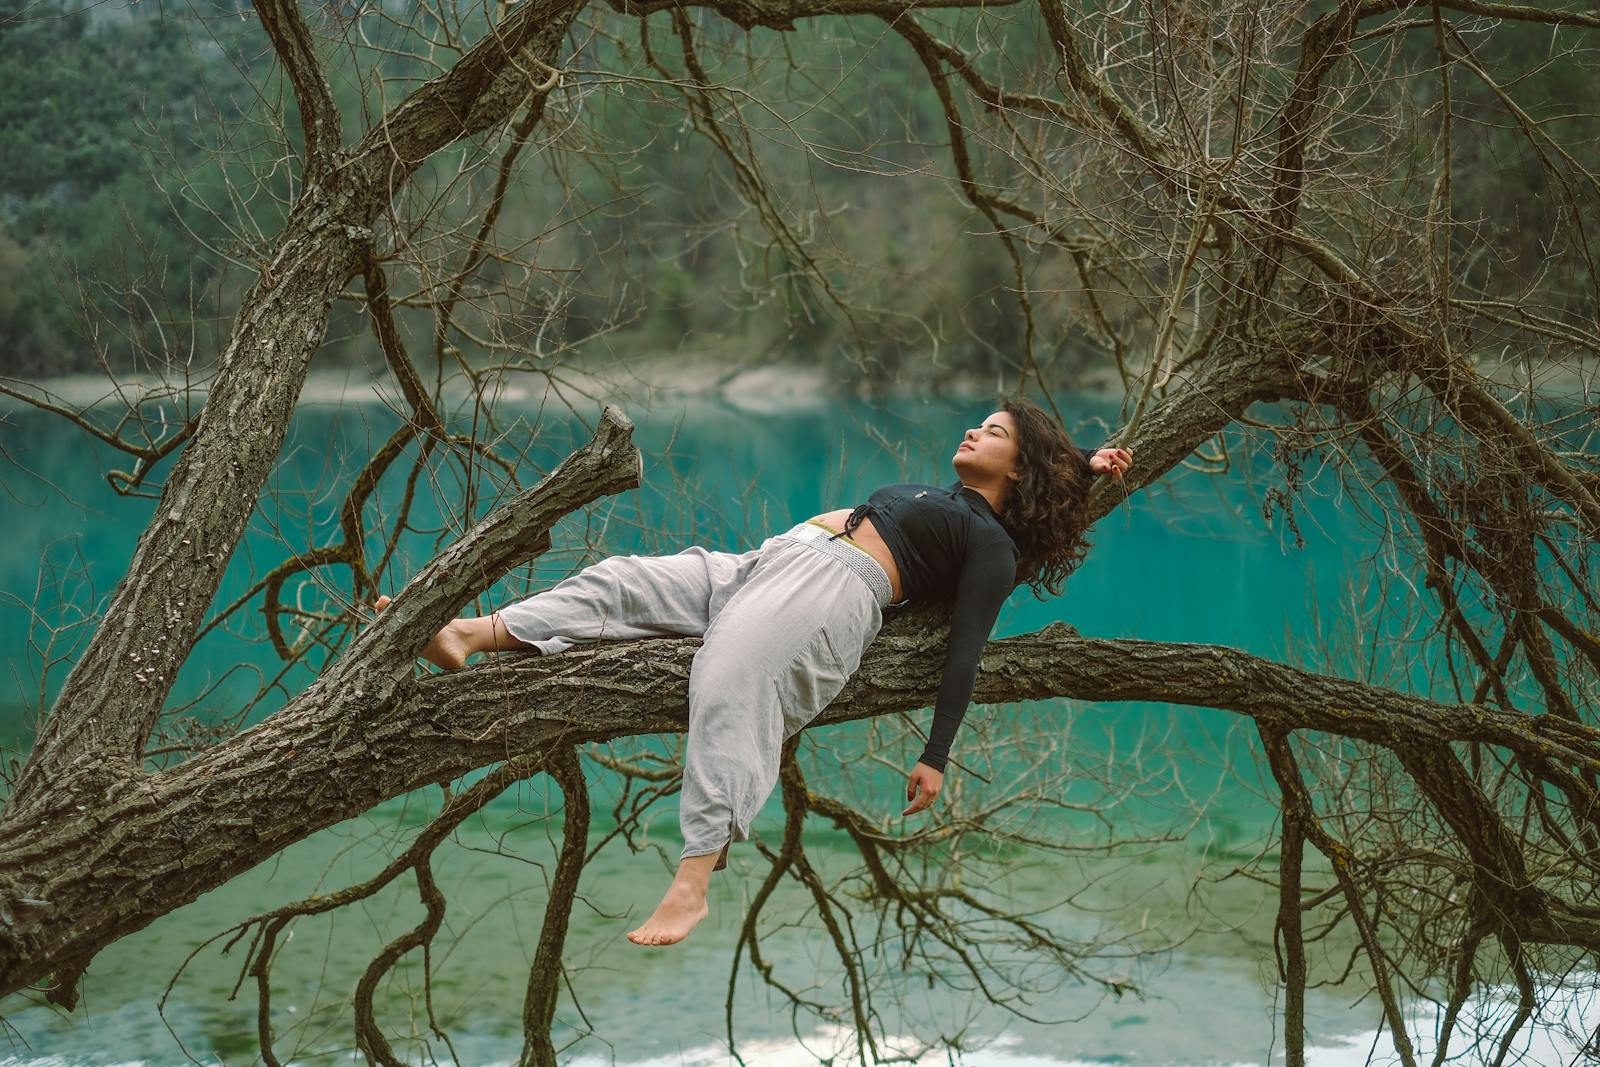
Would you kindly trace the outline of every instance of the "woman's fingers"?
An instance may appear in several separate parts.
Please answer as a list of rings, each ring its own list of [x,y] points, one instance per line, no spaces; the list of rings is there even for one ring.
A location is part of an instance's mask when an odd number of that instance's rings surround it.
[[[907,799],[912,802],[902,812],[902,816],[914,814],[926,808],[930,805],[935,794],[926,788],[921,779],[913,775],[908,782]]]
[[[902,815],[911,815],[926,809],[930,807],[937,795],[937,791],[929,788],[920,778],[913,776],[908,785],[908,799],[913,802],[902,811]]]
[[[1131,450],[1123,448],[1108,448],[1103,450],[1106,454],[1104,458],[1108,472],[1114,477],[1120,479],[1127,469],[1131,468],[1132,458]]]
[[[1100,450],[1090,460],[1091,470],[1096,473],[1107,474],[1120,479],[1124,472],[1132,466],[1132,451],[1126,448],[1114,447],[1107,447]]]

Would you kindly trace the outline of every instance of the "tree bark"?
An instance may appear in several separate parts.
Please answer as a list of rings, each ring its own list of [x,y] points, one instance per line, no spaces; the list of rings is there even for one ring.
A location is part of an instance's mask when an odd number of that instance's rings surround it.
[[[86,960],[106,945],[242,873],[299,839],[413,789],[543,747],[683,730],[687,724],[687,678],[697,639],[599,643],[551,657],[525,656],[385,687],[316,687],[272,719],[173,769],[116,792],[89,809],[0,829],[0,995],[12,992],[75,960]],[[1158,701],[1234,711],[1276,730],[1315,729],[1401,750],[1465,740],[1539,751],[1576,768],[1600,771],[1600,732],[1579,723],[1472,705],[1452,705],[1282,665],[1223,646],[1084,638],[1060,623],[1034,633],[989,643],[974,699],[986,703],[1065,697],[1094,702]],[[921,619],[888,624],[850,683],[813,727],[928,706],[942,659],[942,644]],[[1528,940],[1564,939],[1600,950],[1600,922],[1530,913],[1521,921]]]
[[[137,776],[144,741],[151,733],[282,445],[312,357],[323,342],[333,298],[361,267],[381,210],[422,162],[442,147],[502,120],[531,92],[528,72],[513,60],[527,47],[543,64],[552,61],[581,0],[543,0],[520,8],[471,49],[451,70],[418,88],[357,145],[333,162],[328,137],[338,130],[322,77],[293,8],[267,4],[267,25],[298,90],[311,154],[303,170],[304,187],[268,262],[244,300],[196,431],[165,482],[159,504],[95,634],[64,682],[8,804],[7,816],[27,810],[71,778],[92,791]]]
[[[94,774],[68,774],[6,809],[0,829],[0,996],[57,968],[91,958],[100,948],[229,879],[295,841],[415,786],[458,776],[424,770],[431,713],[406,694],[419,692],[410,675],[415,652],[476,593],[549,545],[548,529],[563,516],[601,496],[638,485],[642,459],[630,440],[632,425],[616,408],[606,408],[594,439],[539,483],[497,509],[410,580],[385,611],[314,683],[271,718],[167,772],[147,775],[136,768],[107,782]],[[501,758],[507,750],[470,745],[472,768]],[[462,736],[442,740],[444,749],[460,753]]]

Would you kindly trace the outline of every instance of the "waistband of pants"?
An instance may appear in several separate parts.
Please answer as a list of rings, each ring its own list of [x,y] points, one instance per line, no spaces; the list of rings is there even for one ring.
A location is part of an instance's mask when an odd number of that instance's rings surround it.
[[[864,581],[874,596],[880,610],[889,605],[892,595],[892,587],[887,574],[880,563],[864,549],[841,537],[835,540],[833,532],[820,524],[808,521],[798,524],[779,536],[784,539],[797,542],[838,560]]]

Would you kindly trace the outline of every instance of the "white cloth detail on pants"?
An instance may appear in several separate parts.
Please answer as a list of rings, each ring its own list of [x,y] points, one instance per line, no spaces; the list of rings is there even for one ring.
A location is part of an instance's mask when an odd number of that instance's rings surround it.
[[[744,553],[708,551],[695,545],[670,556],[614,556],[598,562],[545,591],[501,609],[498,617],[511,635],[549,655],[579,642],[666,636],[702,636],[689,677],[689,726],[679,813],[685,857],[717,852],[729,841],[747,840],[752,822],[777,782],[781,745],[819,714],[848,682],[880,628],[890,586],[881,566],[863,549],[827,538],[818,526],[802,523]]]

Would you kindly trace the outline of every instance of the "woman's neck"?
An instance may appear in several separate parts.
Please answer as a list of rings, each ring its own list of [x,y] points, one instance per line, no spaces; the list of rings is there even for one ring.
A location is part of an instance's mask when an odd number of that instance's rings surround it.
[[[1003,514],[1009,495],[1008,486],[1002,485],[997,487],[993,486],[975,485],[963,482],[963,486],[976,492],[983,496],[997,516]]]

